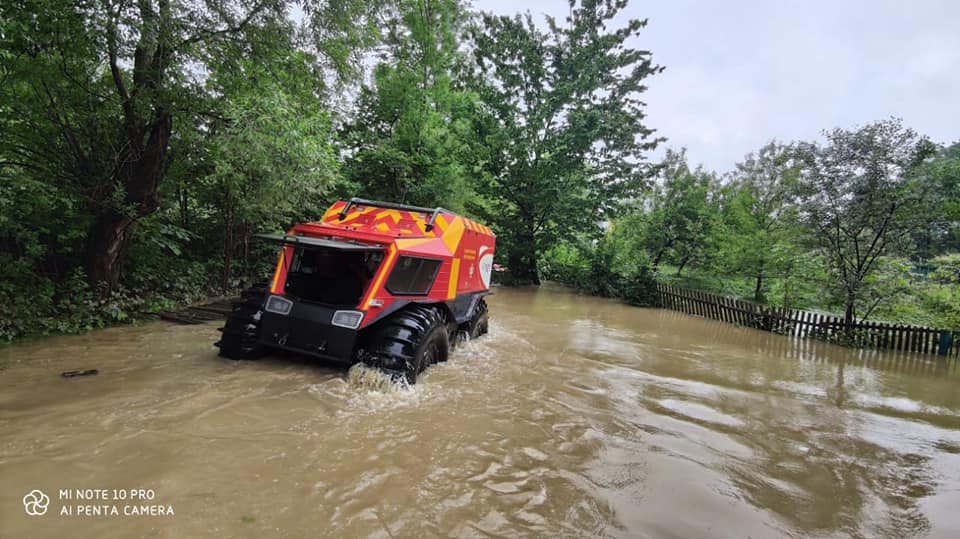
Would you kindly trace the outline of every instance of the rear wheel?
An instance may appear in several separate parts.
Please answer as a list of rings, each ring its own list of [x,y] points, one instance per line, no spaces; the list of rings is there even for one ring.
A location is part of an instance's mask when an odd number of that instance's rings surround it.
[[[263,346],[259,344],[259,331],[263,305],[267,290],[266,285],[255,285],[242,293],[239,301],[234,302],[232,311],[222,329],[223,334],[221,340],[215,345],[220,348],[219,356],[235,360],[249,360],[258,359],[266,353]]]
[[[414,384],[421,373],[432,364],[447,360],[449,352],[449,339],[447,326],[441,313],[437,309],[421,306],[413,306],[397,313],[372,328],[361,353],[361,360],[372,367],[376,368],[396,378],[403,378],[410,384]]]
[[[479,337],[488,333],[488,308],[484,299],[480,299],[474,314],[469,323],[469,336],[471,340]]]

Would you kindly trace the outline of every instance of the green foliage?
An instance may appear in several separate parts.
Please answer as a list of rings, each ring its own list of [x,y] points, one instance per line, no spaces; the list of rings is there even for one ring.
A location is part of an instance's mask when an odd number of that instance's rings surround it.
[[[643,306],[654,306],[657,300],[655,292],[656,281],[649,257],[642,245],[635,240],[631,218],[612,223],[602,239],[580,243],[562,242],[553,246],[540,260],[539,272],[547,279],[565,284],[590,295],[621,298],[632,304]]]
[[[356,194],[371,198],[429,206],[443,206],[462,211],[472,194],[472,163],[475,154],[471,120],[474,96],[453,86],[453,69],[460,58],[455,33],[462,21],[463,7],[456,0],[406,0],[398,2],[396,16],[389,22],[387,40],[389,51],[375,69],[372,84],[361,89],[356,119],[346,127],[343,134],[345,148],[349,156],[345,165],[345,173]]]
[[[280,228],[317,215],[340,187],[339,157],[334,147],[334,116],[326,80],[350,81],[360,57],[378,34],[376,23],[383,5],[375,3],[310,2],[305,25],[298,27],[286,16],[291,3],[279,0],[266,2],[149,0],[141,2],[57,2],[46,0],[17,0],[0,4],[0,279],[0,301],[4,303],[2,340],[34,332],[69,331],[125,320],[143,306],[171,305],[254,278],[265,268],[249,260],[269,259],[271,254],[247,243],[252,232]],[[92,284],[81,290],[77,276]]]
[[[801,227],[797,221],[798,208],[793,202],[799,170],[791,148],[774,142],[763,147],[755,154],[749,154],[737,167],[725,189],[725,198],[719,223],[714,230],[716,236],[713,241],[718,251],[717,262],[725,273],[753,275],[755,284],[752,296],[754,301],[765,302],[772,280],[777,277],[788,275],[802,254],[796,236]]]
[[[960,253],[949,253],[932,259],[936,269],[929,276],[940,284],[960,284]]]
[[[664,261],[678,265],[678,274],[690,262],[703,262],[708,251],[707,244],[718,221],[718,183],[714,175],[700,168],[691,171],[687,163],[685,151],[677,152],[668,150],[652,192],[647,199],[651,207],[646,217],[645,241],[646,247],[653,257],[652,264],[655,269]]]
[[[928,224],[929,185],[916,177],[914,170],[936,150],[930,141],[902,125],[899,120],[891,119],[874,123],[852,131],[837,129],[825,133],[829,144],[806,143],[799,145],[798,154],[801,160],[800,203],[806,225],[810,228],[829,262],[835,282],[840,286],[845,297],[846,321],[855,321],[857,303],[863,301],[864,283],[875,269],[876,261],[882,256],[909,248],[901,242],[912,233]]]
[[[638,195],[648,174],[644,152],[654,148],[658,141],[644,122],[642,95],[645,78],[660,71],[648,51],[631,48],[630,44],[647,22],[631,18],[616,30],[611,29],[626,3],[571,0],[566,27],[549,17],[546,31],[539,30],[530,15],[512,17],[483,14],[481,22],[472,29],[472,51],[475,68],[470,82],[484,105],[475,124],[486,147],[481,167],[489,181],[479,183],[478,191],[489,200],[485,217],[498,231],[498,252],[505,254],[509,269],[518,281],[538,282],[537,254],[578,233],[597,235],[601,220],[616,215],[627,198]]]
[[[960,250],[960,142],[941,148],[936,155],[919,166],[914,174],[918,181],[926,185],[929,190],[927,200],[929,205],[928,210],[929,218],[926,226],[914,231],[912,237],[916,247],[916,259],[929,259],[941,254]]]

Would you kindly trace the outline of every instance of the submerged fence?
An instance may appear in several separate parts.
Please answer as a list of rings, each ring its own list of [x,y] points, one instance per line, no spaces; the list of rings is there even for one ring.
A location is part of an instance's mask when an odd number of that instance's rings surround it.
[[[863,321],[847,327],[842,318],[824,314],[763,305],[751,302],[695,290],[686,289],[658,283],[656,288],[659,302],[662,307],[689,314],[800,338],[814,338],[827,341],[848,343],[859,347],[891,350],[956,357],[960,356],[960,331],[937,329],[908,325]]]

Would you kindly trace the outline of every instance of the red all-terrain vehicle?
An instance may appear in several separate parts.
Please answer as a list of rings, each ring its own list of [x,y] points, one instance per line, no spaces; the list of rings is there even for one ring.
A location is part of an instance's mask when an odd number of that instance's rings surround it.
[[[489,294],[496,235],[489,228],[439,207],[432,209],[353,198],[332,204],[320,221],[295,225],[285,234],[262,234],[257,236],[282,244],[271,282],[246,290],[228,318],[219,343],[220,355],[233,359],[257,359],[273,348],[345,363],[363,362],[412,383],[432,363],[447,360],[449,350],[462,333],[473,339],[487,332],[488,314],[484,296]]]

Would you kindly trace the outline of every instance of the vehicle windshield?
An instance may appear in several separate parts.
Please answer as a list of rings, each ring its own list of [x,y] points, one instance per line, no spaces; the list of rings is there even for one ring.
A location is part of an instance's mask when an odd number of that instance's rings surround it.
[[[322,248],[297,248],[289,268],[284,289],[285,293],[303,300],[335,306],[356,307],[367,289],[383,258],[383,252],[355,252]]]

